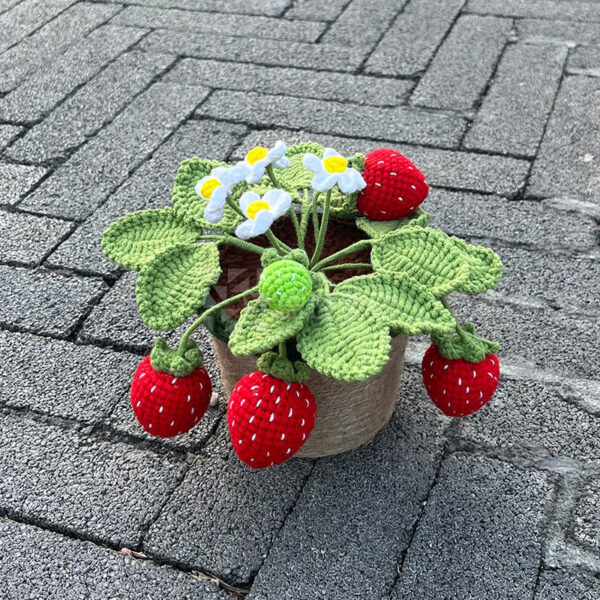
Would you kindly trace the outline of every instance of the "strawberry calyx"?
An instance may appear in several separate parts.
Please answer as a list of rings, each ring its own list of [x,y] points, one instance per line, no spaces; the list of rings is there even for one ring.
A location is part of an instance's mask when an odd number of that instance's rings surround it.
[[[309,258],[306,252],[301,249],[295,249],[283,255],[283,256],[273,248],[266,248],[261,255],[261,264],[264,269],[274,263],[284,259],[294,261],[307,268],[309,265]]]
[[[472,363],[478,363],[485,359],[487,355],[494,355],[498,350],[500,344],[477,337],[473,323],[466,323],[462,326],[457,325],[456,330],[456,334],[431,334],[432,343],[438,347],[440,354],[446,358],[451,360],[462,359]]]
[[[171,349],[163,338],[156,339],[156,341],[150,356],[150,361],[154,370],[161,372],[169,373],[177,377],[183,377],[188,375],[203,365],[203,356],[201,352],[194,341],[188,338],[179,349]]]
[[[301,361],[295,361],[293,362],[286,357],[276,352],[268,352],[261,355],[257,360],[257,364],[258,370],[289,383],[302,383],[308,379],[311,371],[309,366],[305,363]]]
[[[348,161],[349,162],[349,166],[355,169],[360,173],[364,172],[365,166],[365,155],[361,153],[357,153],[350,157]]]

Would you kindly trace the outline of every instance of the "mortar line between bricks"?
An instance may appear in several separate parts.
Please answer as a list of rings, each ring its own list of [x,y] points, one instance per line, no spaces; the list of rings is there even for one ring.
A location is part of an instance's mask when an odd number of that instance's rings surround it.
[[[336,18],[331,21],[325,21],[326,25],[324,31],[319,35],[315,41],[316,44],[320,44],[324,36],[330,31],[333,24],[335,24],[348,8],[352,4],[353,0],[348,0],[344,5],[341,10],[338,14]],[[292,3],[286,12],[293,7],[293,3]]]
[[[0,16],[1,16],[17,7],[25,1],[23,0],[18,0],[15,5],[9,7],[2,10],[0,10]]]
[[[469,10],[468,5],[466,6],[463,14],[467,15],[497,18],[511,18],[516,19],[537,20],[549,22],[562,22],[578,24],[581,23],[592,23],[600,25],[600,18],[596,21],[569,18],[567,19],[558,17],[554,18],[536,15],[535,16],[527,15],[503,14],[483,11],[477,12]],[[578,2],[583,0],[574,0]]]

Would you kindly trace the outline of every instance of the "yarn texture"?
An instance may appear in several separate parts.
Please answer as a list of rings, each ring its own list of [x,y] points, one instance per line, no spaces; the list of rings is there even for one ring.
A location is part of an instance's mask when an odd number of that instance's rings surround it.
[[[371,220],[364,217],[356,219],[356,226],[367,234],[372,238],[378,238],[399,229],[410,226],[426,227],[431,218],[430,214],[419,207],[415,211],[405,218],[393,220],[379,221]]]
[[[279,260],[266,267],[260,277],[259,291],[262,298],[270,308],[286,312],[299,310],[307,302],[312,290],[312,283],[308,269],[300,264],[290,260]]]

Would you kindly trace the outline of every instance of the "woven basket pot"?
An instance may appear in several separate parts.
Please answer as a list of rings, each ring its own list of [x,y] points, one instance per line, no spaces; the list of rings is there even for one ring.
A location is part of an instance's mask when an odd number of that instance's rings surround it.
[[[392,339],[390,359],[381,372],[368,380],[356,382],[343,382],[313,371],[307,383],[316,400],[317,412],[314,428],[309,438],[294,456],[315,458],[341,453],[355,448],[371,440],[388,422],[393,412],[404,364],[404,356],[407,338],[402,335]],[[257,284],[261,268],[259,255],[251,255],[235,247],[225,246],[221,251],[221,278],[213,290],[214,301],[220,301]],[[255,356],[233,356],[225,342],[213,335],[213,344],[219,363],[224,388],[228,398],[239,379],[245,374],[256,370]],[[327,256],[365,237],[353,224],[346,221],[331,219],[329,226],[323,256]],[[282,240],[290,245],[295,242],[293,228],[284,218],[275,224],[273,231]],[[331,271],[328,275],[335,284],[353,275],[371,273],[367,270],[355,270]],[[226,310],[227,316],[236,319],[248,300],[229,306]],[[368,251],[344,258],[342,262],[367,262],[369,258]],[[306,249],[310,257],[315,241],[309,233],[306,242]],[[266,246],[268,241],[258,237],[253,242]]]

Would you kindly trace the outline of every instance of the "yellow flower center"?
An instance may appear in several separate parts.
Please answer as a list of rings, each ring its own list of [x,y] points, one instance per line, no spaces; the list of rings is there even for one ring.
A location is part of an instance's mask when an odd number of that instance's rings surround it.
[[[207,199],[211,198],[213,193],[216,188],[222,185],[220,181],[215,178],[211,178],[204,182],[201,187],[200,191],[202,196]]]
[[[260,160],[264,159],[268,153],[268,149],[263,147],[255,147],[247,153],[246,158],[247,162],[251,165],[253,165]]]
[[[246,209],[246,213],[249,218],[253,220],[255,219],[256,215],[259,211],[264,209],[268,210],[270,208],[268,203],[263,200],[257,200],[248,205]]]
[[[330,173],[341,173],[345,171],[348,163],[346,159],[340,156],[332,156],[334,157],[325,158],[323,161],[323,165],[326,171]]]

